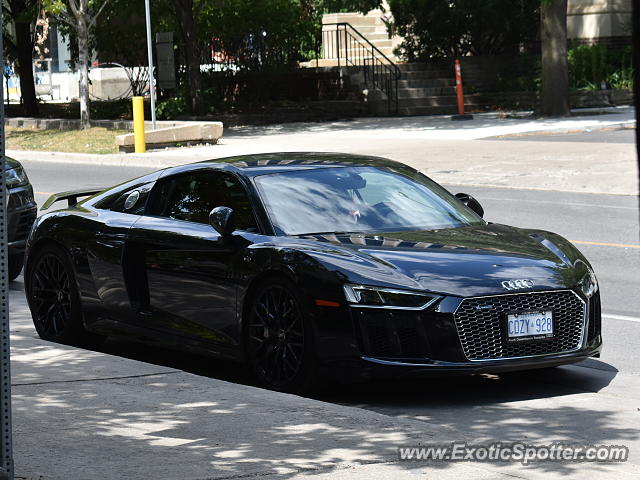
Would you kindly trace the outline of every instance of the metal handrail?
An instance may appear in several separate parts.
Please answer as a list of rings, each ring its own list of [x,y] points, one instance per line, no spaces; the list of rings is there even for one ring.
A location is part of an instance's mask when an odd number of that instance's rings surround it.
[[[380,90],[387,96],[388,108],[389,113],[398,113],[398,82],[402,73],[397,65],[375,46],[365,36],[349,23],[345,22],[323,24],[323,58],[336,58],[339,68],[343,59],[346,66],[362,67],[367,88],[372,88]],[[335,31],[324,29],[332,26],[336,26]],[[335,33],[335,45],[331,37]],[[327,40],[325,42],[325,34],[329,34]],[[331,54],[335,52],[335,57]]]

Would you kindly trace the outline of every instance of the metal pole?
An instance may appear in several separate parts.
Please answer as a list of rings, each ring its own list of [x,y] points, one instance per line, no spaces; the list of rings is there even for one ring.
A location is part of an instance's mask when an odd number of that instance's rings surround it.
[[[154,70],[152,46],[151,23],[150,9],[149,0],[145,0],[146,25],[147,35],[147,46],[148,54],[149,76],[150,92],[151,106],[151,114],[153,129],[154,131],[156,128],[156,98],[155,83]]]
[[[5,172],[6,160],[5,156],[4,103],[4,92],[0,87],[0,223],[0,267],[1,271],[0,278],[0,479],[14,479],[12,442],[11,397],[10,346],[8,268],[7,227],[6,177]],[[4,65],[2,35],[0,35],[0,65]],[[2,15],[0,15],[0,32],[4,32],[4,28]]]

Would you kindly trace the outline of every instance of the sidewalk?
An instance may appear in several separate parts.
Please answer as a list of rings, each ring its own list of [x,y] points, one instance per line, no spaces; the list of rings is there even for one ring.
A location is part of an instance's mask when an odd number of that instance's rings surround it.
[[[618,374],[604,363],[601,370],[577,366],[565,367],[551,378],[531,373],[522,384],[505,384],[489,379],[427,380],[392,395],[379,392],[375,385],[367,387],[370,391],[356,407],[352,398],[358,387],[331,390],[331,402],[282,394],[115,356],[46,342],[37,338],[21,289],[22,283],[11,283],[14,455],[17,479],[68,480],[86,479],[107,480],[189,480],[263,478],[294,479],[406,480],[423,479],[545,479],[559,477],[588,478],[633,479],[640,475],[638,402],[640,398],[640,386],[635,376]],[[590,444],[623,444],[631,447],[631,461],[621,464],[544,463],[525,467],[517,463],[492,463],[399,461],[398,447],[452,443],[484,444],[497,441],[548,444],[554,441]],[[218,367],[214,361],[211,374],[219,376]]]
[[[35,333],[19,282],[11,285],[14,453],[16,478],[34,480],[118,480],[291,479],[408,480],[511,479],[585,478],[596,479],[636,479],[640,475],[637,403],[640,399],[640,386],[635,376],[618,374],[604,363],[603,370],[575,366],[566,368],[552,379],[527,375],[527,383],[508,385],[489,379],[439,381],[430,379],[392,395],[378,395],[375,386],[368,387],[373,393],[353,406],[353,389],[334,388],[329,402],[278,393],[105,354],[41,341]],[[449,444],[454,441],[477,445],[496,441],[547,444],[555,440],[570,443],[623,444],[631,447],[631,461],[620,464],[543,463],[524,467],[518,463],[399,461],[398,448],[432,444]],[[218,375],[214,361],[211,374]]]
[[[560,142],[528,141],[522,136],[517,141],[508,141],[509,136],[535,132],[546,135],[568,132],[593,131],[605,129],[634,128],[636,111],[631,106],[604,109],[589,109],[573,112],[579,115],[568,118],[533,120],[522,114],[515,118],[501,118],[497,112],[478,114],[469,122],[452,122],[450,116],[386,118],[365,118],[342,122],[287,124],[264,127],[249,127],[228,129],[218,145],[189,147],[152,151],[142,154],[91,155],[45,152],[7,151],[8,155],[22,161],[45,161],[159,168],[202,160],[252,153],[282,151],[334,151],[385,156],[411,165],[423,171],[441,183],[560,190],[565,191],[638,195],[636,153],[634,144],[588,142]]]

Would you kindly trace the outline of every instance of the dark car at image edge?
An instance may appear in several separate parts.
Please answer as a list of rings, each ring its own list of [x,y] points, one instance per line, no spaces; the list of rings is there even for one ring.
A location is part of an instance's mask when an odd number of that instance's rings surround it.
[[[37,209],[32,186],[24,169],[19,162],[6,156],[5,174],[7,213],[8,267],[8,278],[13,281],[20,273],[23,267],[26,242],[37,215]]]
[[[481,205],[470,195],[454,195],[411,167],[377,157],[320,153],[276,153],[234,157],[169,168],[100,192],[85,190],[53,195],[42,208],[63,199],[69,207],[40,216],[28,241],[25,287],[36,330],[43,339],[94,346],[109,335],[246,362],[263,385],[277,390],[304,391],[326,376],[345,380],[452,373],[501,372],[558,366],[599,355],[602,343],[599,287],[587,259],[567,240],[551,232],[515,228],[483,221]]]

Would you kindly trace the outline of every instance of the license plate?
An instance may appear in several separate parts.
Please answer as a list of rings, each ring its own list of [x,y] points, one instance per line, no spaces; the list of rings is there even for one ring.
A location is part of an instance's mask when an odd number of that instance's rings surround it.
[[[535,311],[531,312],[513,313],[507,315],[507,341],[514,342],[537,339],[541,339],[553,337],[553,316],[552,311]]]

